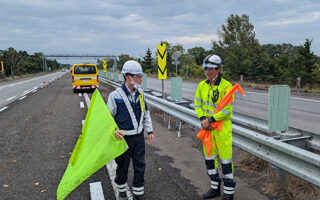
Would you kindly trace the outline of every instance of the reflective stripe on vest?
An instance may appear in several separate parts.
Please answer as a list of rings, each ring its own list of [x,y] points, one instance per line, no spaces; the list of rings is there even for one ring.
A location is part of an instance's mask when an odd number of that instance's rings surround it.
[[[130,116],[133,124],[134,128],[133,130],[121,130],[124,134],[125,135],[133,135],[138,134],[141,132],[142,132],[143,127],[143,123],[142,123],[144,115],[144,111],[141,112],[141,114],[139,126],[135,115],[132,108],[129,100],[127,96],[121,88],[117,88],[117,91],[120,95],[122,99],[123,99]],[[141,109],[144,109],[144,102],[139,101],[141,102],[139,103],[143,103],[143,106],[141,106]],[[142,89],[141,91],[139,87],[139,91],[141,95],[142,93]]]

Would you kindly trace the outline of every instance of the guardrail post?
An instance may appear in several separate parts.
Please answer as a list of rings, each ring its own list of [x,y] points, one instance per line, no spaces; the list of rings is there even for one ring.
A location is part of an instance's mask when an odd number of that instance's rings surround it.
[[[176,119],[176,127],[178,127],[178,131],[177,135],[180,139],[181,135],[181,120],[177,118]]]
[[[301,77],[297,77],[297,93],[301,92],[300,91]]]
[[[240,75],[240,83],[243,83],[243,75]]]

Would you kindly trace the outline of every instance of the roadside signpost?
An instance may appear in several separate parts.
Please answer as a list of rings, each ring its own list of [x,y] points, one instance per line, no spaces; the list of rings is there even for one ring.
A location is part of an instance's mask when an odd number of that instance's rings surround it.
[[[167,61],[166,57],[167,55],[166,44],[164,43],[159,43],[161,44],[157,44],[157,52],[158,70],[158,79],[161,80],[162,80],[162,92],[163,98],[165,101],[164,83],[164,79],[167,79]],[[165,119],[165,111],[164,113],[164,121]]]
[[[106,78],[107,66],[107,61],[105,58],[103,61],[102,59],[103,67],[103,71]]]
[[[180,58],[180,53],[176,52],[174,52],[171,57],[173,60],[173,64],[175,64],[176,68],[176,75],[178,75],[177,66],[177,65],[181,63],[178,61],[179,56]]]
[[[3,81],[4,79],[4,70],[3,61],[0,61],[1,63],[1,70]]]

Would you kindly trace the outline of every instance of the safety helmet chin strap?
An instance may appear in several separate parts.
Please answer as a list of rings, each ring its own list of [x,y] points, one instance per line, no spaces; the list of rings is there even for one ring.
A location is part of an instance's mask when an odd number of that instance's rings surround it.
[[[213,78],[210,80],[213,82],[218,78],[219,74],[218,74]]]

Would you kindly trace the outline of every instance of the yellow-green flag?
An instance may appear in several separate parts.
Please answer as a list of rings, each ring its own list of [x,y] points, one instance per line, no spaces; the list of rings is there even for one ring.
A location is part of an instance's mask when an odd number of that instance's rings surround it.
[[[59,184],[57,191],[57,199],[62,200],[73,190],[85,180],[107,163],[122,154],[128,149],[125,140],[118,140],[114,134],[115,129],[118,128],[103,99],[97,89],[94,93],[92,96],[89,108],[86,116],[84,125],[82,129],[82,133],[79,137],[72,154],[65,172]]]

